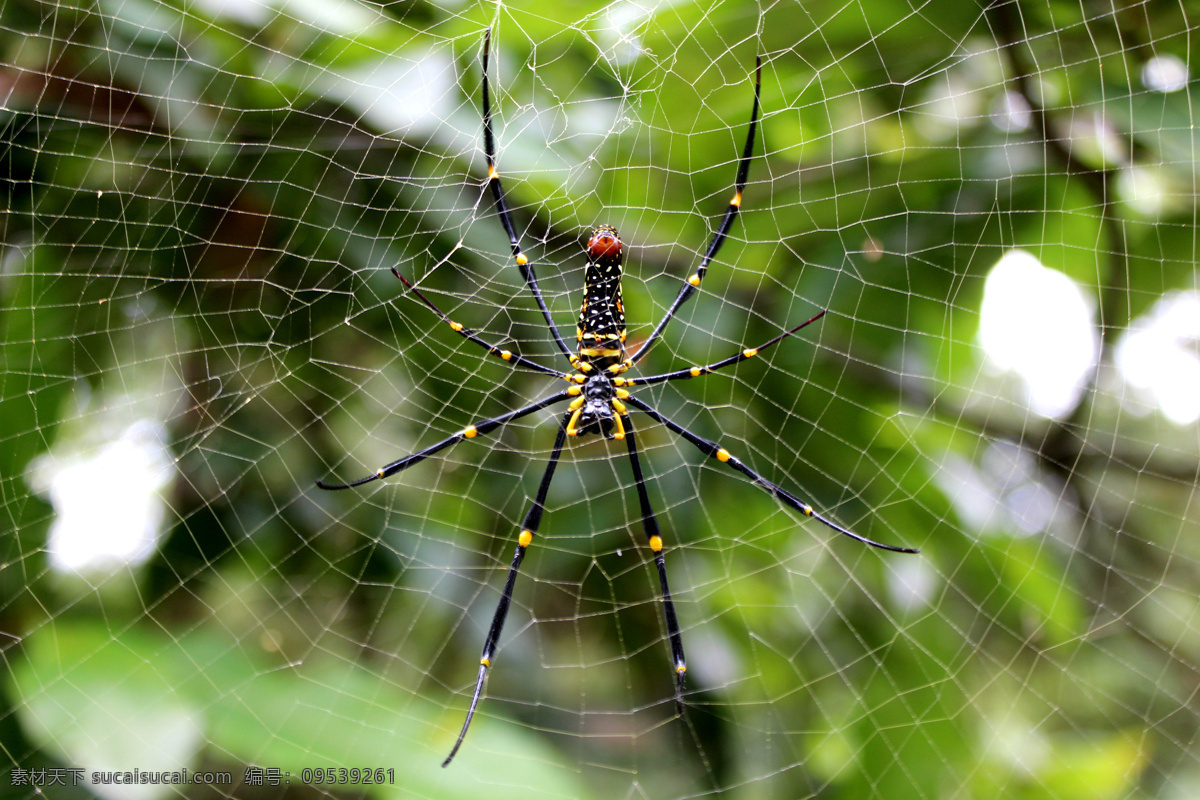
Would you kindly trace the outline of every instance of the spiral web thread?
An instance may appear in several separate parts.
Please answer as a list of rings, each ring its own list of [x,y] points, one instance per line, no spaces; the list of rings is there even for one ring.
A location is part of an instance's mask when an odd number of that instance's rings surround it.
[[[794,3],[539,6],[102,1],[87,6],[29,2],[0,10],[4,188],[2,458],[6,530],[0,576],[4,671],[1,783],[21,797],[544,797],[1185,798],[1200,787],[1195,691],[1200,644],[1196,491],[1200,446],[1193,12],[1187,5],[849,4],[826,10]],[[755,56],[763,57],[761,126],[740,214],[703,284],[646,358],[641,375],[715,363],[828,309],[822,320],[719,374],[645,388],[636,395],[856,533],[921,554],[872,551],[803,516],[642,413],[632,413],[689,661],[680,719],[657,582],[625,446],[591,437],[567,444],[471,730],[451,767],[439,769],[466,712],[483,639],[564,407],[548,408],[445,450],[388,480],[329,494],[314,482],[352,480],[460,430],[564,388],[553,377],[512,368],[454,333],[391,273],[393,266],[453,319],[526,358],[568,371],[517,269],[486,187],[479,100],[482,35],[491,26],[497,155],[516,229],[569,344],[579,306],[586,237],[599,222],[615,225],[626,244],[625,304],[631,347],[648,335],[701,258],[728,202],[751,108]],[[99,783],[94,772],[215,774],[187,785]]]

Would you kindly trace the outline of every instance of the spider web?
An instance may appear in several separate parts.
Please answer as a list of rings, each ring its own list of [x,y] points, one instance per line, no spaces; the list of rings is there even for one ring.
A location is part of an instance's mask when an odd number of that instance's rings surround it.
[[[13,797],[138,798],[548,797],[1191,798],[1200,786],[1198,512],[1200,340],[1190,3],[689,3],[415,3],[107,0],[75,5],[31,1],[0,6],[3,185],[3,314],[1,632],[0,786]],[[632,343],[645,338],[702,256],[728,200],[752,102],[754,56],[763,56],[762,119],[741,213],[702,287],[646,359],[643,375],[721,360],[829,308],[825,318],[746,362],[701,379],[644,388],[637,395],[862,536],[922,550],[918,556],[871,550],[783,508],[767,493],[641,414],[633,414],[688,656],[685,717],[677,718],[658,585],[623,444],[594,439],[569,442],[523,569],[478,715],[455,762],[440,769],[462,721],[516,536],[549,454],[561,405],[456,446],[388,480],[337,493],[316,490],[315,480],[352,480],[486,418],[561,389],[549,376],[514,370],[453,333],[390,274],[394,266],[458,321],[542,364],[566,367],[513,263],[484,182],[479,101],[482,31],[491,25],[498,159],[518,231],[568,340],[581,291],[582,243],[597,222],[615,224],[626,243],[625,301]],[[190,783],[114,782],[134,771],[185,774]]]

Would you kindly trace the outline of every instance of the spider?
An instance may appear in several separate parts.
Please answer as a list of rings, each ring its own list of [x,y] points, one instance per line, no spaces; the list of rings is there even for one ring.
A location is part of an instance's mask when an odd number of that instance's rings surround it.
[[[735,192],[703,258],[650,335],[631,355],[625,351],[626,326],[621,294],[623,244],[615,228],[604,223],[594,230],[587,243],[583,298],[576,331],[577,350],[569,348],[547,307],[530,259],[523,253],[496,166],[488,72],[491,30],[485,31],[482,52],[482,119],[488,185],[518,268],[540,310],[556,345],[569,361],[573,371],[563,372],[486,342],[478,333],[453,320],[393,267],[392,272],[452,330],[513,366],[551,375],[572,385],[526,406],[475,423],[445,439],[391,463],[364,478],[343,484],[316,483],[323,490],[342,490],[387,478],[464,440],[492,432],[503,425],[568,400],[541,482],[522,524],[501,595],[483,645],[477,679],[463,726],[442,767],[448,766],[461,747],[479,703],[510,606],[519,569],[540,525],[549,488],[567,438],[595,435],[625,441],[642,515],[642,525],[657,568],[666,628],[675,676],[675,702],[682,712],[686,663],[679,624],[668,585],[662,533],[648,494],[628,407],[634,408],[695,446],[705,455],[747,476],[783,504],[862,544],[894,552],[917,553],[916,549],[885,544],[862,537],[815,511],[813,507],[754,470],[717,443],[686,429],[628,391],[633,387],[696,378],[744,361],[823,317],[824,311],[757,347],[749,348],[715,363],[642,377],[623,377],[642,360],[680,308],[696,292],[739,212],[752,158],[761,89],[761,56],[756,61],[754,96],[748,133],[736,172]]]

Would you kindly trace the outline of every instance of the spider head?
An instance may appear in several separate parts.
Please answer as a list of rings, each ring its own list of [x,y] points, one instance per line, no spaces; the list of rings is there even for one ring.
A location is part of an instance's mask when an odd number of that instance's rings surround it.
[[[584,402],[578,410],[578,416],[572,424],[576,435],[598,434],[612,439],[615,417],[613,407],[615,388],[610,377],[602,373],[591,375],[583,385],[581,398]]]
[[[620,265],[623,245],[615,228],[607,224],[601,224],[594,230],[587,244],[586,249],[591,262],[604,262],[606,266],[615,270],[618,280],[620,273]]]

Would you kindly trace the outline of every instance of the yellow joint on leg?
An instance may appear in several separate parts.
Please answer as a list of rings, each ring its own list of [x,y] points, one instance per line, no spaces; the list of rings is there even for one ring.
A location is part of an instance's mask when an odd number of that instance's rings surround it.
[[[613,398],[610,402],[611,406],[617,413],[619,415],[624,415],[628,413],[625,405],[618,398]],[[618,425],[620,428],[619,416],[618,417]]]
[[[488,170],[488,179],[491,180],[498,178],[498,173],[494,165],[489,165]]]
[[[580,397],[570,405],[573,406],[579,405],[573,409],[573,413],[569,420],[566,431],[568,436],[577,436],[578,432],[576,428],[577,423],[582,413],[582,408],[584,399]]]
[[[491,664],[490,659],[486,657],[482,657],[480,661],[481,666],[486,668],[490,668]]]
[[[450,320],[449,325],[452,330],[456,332],[460,332],[463,330],[464,326],[460,323]]]
[[[686,665],[681,664],[676,667],[676,671],[678,674],[682,674],[686,673],[687,669]]]
[[[512,358],[513,354],[509,351],[505,350],[500,352],[500,357],[504,360],[509,362]]]
[[[663,542],[661,537],[657,535],[649,537],[649,545],[651,550],[656,553],[661,552],[663,548]]]
[[[520,547],[527,548],[531,543],[533,539],[533,535],[531,531],[527,530],[522,530],[519,535],[518,543]]]
[[[740,207],[742,200],[742,191],[737,191],[731,201],[730,200],[730,205],[736,207]]]
[[[716,452],[716,458],[720,461],[724,463],[729,461],[732,457],[730,453],[726,450],[720,447]]]
[[[621,400],[629,399],[630,393],[627,391],[622,389],[618,389],[615,393],[616,397]],[[632,384],[632,379],[626,383]]]
[[[623,440],[625,437],[625,431],[621,415],[626,412],[623,406],[617,410],[620,412],[614,417],[614,422],[616,430],[612,438],[615,440]],[[618,405],[618,401],[613,400],[612,403],[615,409]]]
[[[694,366],[689,370],[689,374],[693,377],[698,377],[703,374],[703,370],[698,366]]]
[[[805,505],[802,510],[806,516],[811,516],[815,513],[811,506]]]
[[[577,385],[567,388],[566,393],[570,396],[578,397],[582,392],[582,388]]]
[[[700,273],[695,273],[688,279],[688,283],[693,286],[699,286],[701,281]]]
[[[520,266],[524,266],[528,264],[530,259],[522,253],[518,253],[515,257],[516,263]]]
[[[474,426],[470,426],[462,431],[462,435],[466,438],[474,438],[478,433],[478,429]]]
[[[758,350],[754,348],[750,348],[743,351],[742,355],[746,358],[750,358],[755,356],[758,354]]]

